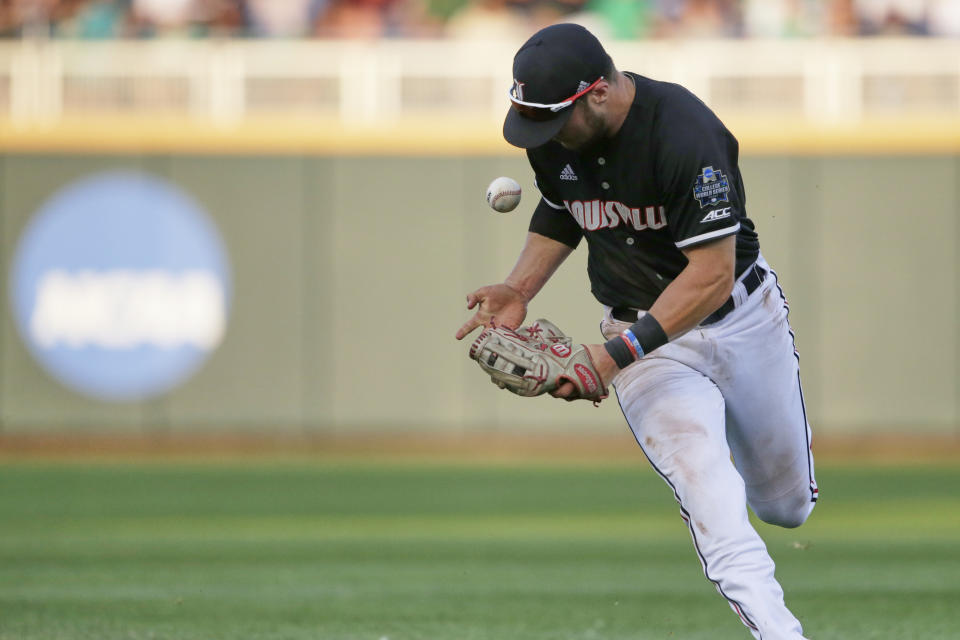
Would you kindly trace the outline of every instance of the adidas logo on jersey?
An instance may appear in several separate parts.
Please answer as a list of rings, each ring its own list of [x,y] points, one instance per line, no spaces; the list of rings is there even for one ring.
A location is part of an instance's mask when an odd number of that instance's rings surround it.
[[[561,172],[560,177],[561,180],[572,181],[577,181],[578,177],[573,170],[570,164],[567,164]]]
[[[706,223],[730,217],[732,214],[730,206],[720,209],[718,209],[708,212],[699,223]]]

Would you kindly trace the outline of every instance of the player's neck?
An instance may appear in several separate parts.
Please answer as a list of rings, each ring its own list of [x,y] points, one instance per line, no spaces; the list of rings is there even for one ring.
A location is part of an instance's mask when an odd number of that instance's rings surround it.
[[[614,137],[620,130],[631,108],[635,96],[636,88],[633,78],[626,74],[618,71],[618,80],[611,93],[611,99],[610,116],[608,130],[608,137]]]

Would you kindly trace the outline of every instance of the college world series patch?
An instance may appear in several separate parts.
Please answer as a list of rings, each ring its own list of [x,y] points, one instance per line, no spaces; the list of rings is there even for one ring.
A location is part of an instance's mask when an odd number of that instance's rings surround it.
[[[701,173],[697,176],[696,183],[693,189],[693,196],[698,202],[701,208],[715,205],[721,202],[729,202],[728,194],[730,189],[727,177],[720,170],[714,170],[712,166],[707,166],[702,169]]]

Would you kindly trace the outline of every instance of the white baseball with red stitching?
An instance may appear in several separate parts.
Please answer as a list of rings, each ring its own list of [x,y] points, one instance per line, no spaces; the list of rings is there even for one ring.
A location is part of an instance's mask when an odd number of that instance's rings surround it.
[[[490,207],[499,212],[509,212],[515,209],[518,205],[521,199],[522,190],[518,182],[512,178],[506,177],[498,177],[491,182],[486,191],[486,201]]]

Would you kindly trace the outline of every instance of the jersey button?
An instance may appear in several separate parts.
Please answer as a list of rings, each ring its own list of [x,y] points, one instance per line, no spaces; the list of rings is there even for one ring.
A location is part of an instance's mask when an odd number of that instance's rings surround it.
[[[629,245],[633,245],[635,241],[633,237],[628,237],[626,240],[626,244]]]
[[[604,189],[609,189],[610,185],[608,182],[605,181],[601,183],[601,187]]]
[[[606,160],[602,157],[599,157],[597,161],[600,166],[605,165]]]

